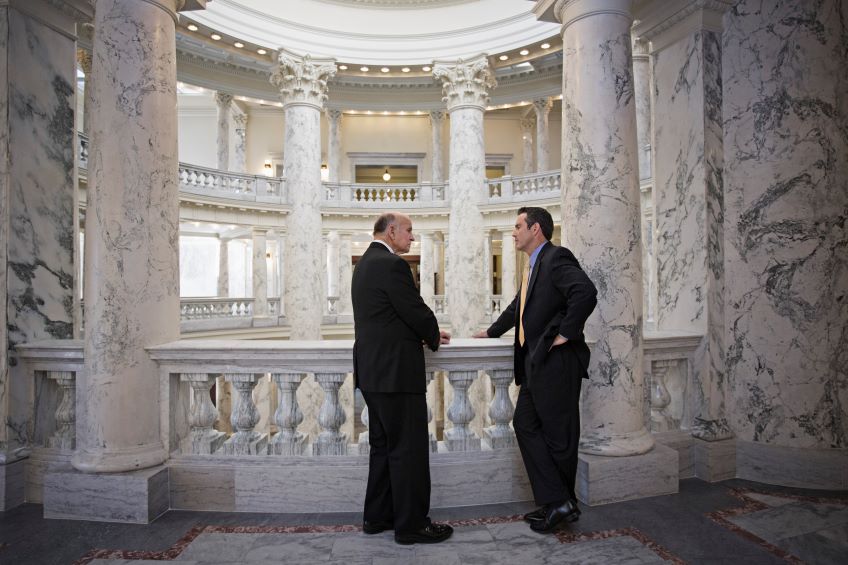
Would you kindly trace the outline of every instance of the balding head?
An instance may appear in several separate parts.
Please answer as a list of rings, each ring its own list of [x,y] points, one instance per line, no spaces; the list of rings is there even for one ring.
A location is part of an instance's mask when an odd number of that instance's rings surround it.
[[[412,222],[409,216],[396,212],[387,212],[380,215],[375,222],[373,235],[375,239],[378,239],[386,243],[398,254],[407,253],[414,239],[412,232]]]

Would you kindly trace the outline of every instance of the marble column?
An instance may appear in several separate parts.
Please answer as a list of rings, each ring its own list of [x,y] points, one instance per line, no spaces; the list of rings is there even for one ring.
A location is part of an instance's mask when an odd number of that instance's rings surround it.
[[[341,159],[342,154],[341,145],[341,127],[342,111],[335,109],[327,109],[326,115],[328,126],[327,160],[328,170],[328,181],[335,183],[340,181]]]
[[[731,425],[737,435],[737,472],[740,477],[772,483],[821,488],[845,489],[848,445],[846,378],[848,343],[848,271],[846,217],[848,206],[848,110],[845,93],[846,46],[844,1],[829,0],[813,3],[783,2],[761,11],[757,2],[741,0],[724,16],[721,40],[724,216],[725,322],[723,330],[727,346],[725,382],[728,390]]]
[[[732,437],[726,414],[725,342],[724,227],[721,50],[721,13],[713,10],[722,3],[714,3],[712,8],[703,8],[696,2],[690,2],[702,25],[687,27],[688,33],[681,35],[680,30],[663,26],[645,30],[641,36],[651,41],[654,74],[651,105],[655,108],[652,146],[655,150],[653,195],[655,216],[658,303],[655,321],[657,330],[686,330],[703,334],[704,338],[693,359],[692,390],[687,392],[694,400],[692,422],[685,422],[695,437],[710,441]]]
[[[573,251],[598,289],[598,306],[586,325],[586,337],[595,340],[583,405],[581,449],[584,453],[619,456],[640,454],[649,451],[654,443],[643,421],[641,249],[635,107],[633,97],[630,27],[632,22],[631,0],[607,0],[600,5],[587,0],[566,0],[556,4],[556,16],[562,24],[563,60],[562,206],[564,222],[564,244]]]
[[[517,291],[516,276],[516,255],[515,244],[512,235],[512,229],[501,231],[502,241],[502,305],[504,309],[512,300],[516,295]]]
[[[432,308],[435,294],[434,283],[434,245],[432,233],[419,233],[420,245],[420,290],[422,298],[426,304]]]
[[[219,267],[217,283],[217,297],[229,297],[229,240],[225,239],[219,238]]]
[[[232,119],[235,133],[235,140],[233,164],[232,168],[233,172],[242,173],[246,173],[246,131],[248,119],[248,115],[242,112],[234,115]]]
[[[91,88],[92,68],[92,55],[90,51],[79,48],[77,50],[77,62],[79,66],[84,74],[83,91],[83,125],[82,130],[86,135],[90,134],[90,98],[92,90]]]
[[[230,125],[232,110],[233,95],[221,92],[216,92],[215,98],[217,110],[216,160],[218,169],[224,171],[230,171]]]
[[[338,314],[348,316],[352,315],[351,283],[352,277],[352,242],[350,234],[341,234],[340,239],[339,266],[339,299]]]
[[[340,240],[339,233],[335,231],[328,232],[326,251],[326,267],[327,287],[326,289],[328,297],[339,297],[339,279],[340,275],[339,266]]]
[[[538,99],[533,101],[533,107],[535,112],[536,122],[536,172],[544,172],[549,170],[549,147],[550,143],[549,134],[549,114],[553,104],[551,98]]]
[[[529,174],[535,171],[535,167],[534,152],[533,148],[534,144],[534,136],[535,124],[533,118],[523,118],[520,122],[522,136],[523,174]]]
[[[443,94],[450,117],[450,203],[449,231],[451,244],[447,246],[447,264],[446,291],[453,335],[458,338],[468,337],[480,328],[486,313],[486,285],[484,269],[479,260],[483,247],[484,226],[479,204],[483,196],[485,173],[485,156],[483,126],[483,117],[489,90],[497,85],[486,56],[480,55],[468,61],[459,60],[455,63],[437,63],[433,70],[435,78],[441,81]]]
[[[40,340],[73,338],[74,271],[75,199],[75,28],[73,19],[46,0],[34,0],[30,2],[3,2],[0,8],[0,198],[0,361],[0,482],[0,511],[23,501],[23,463],[15,463],[27,454],[32,414],[32,380],[19,360],[15,348],[18,344]],[[11,464],[20,465],[19,484],[12,477]]]
[[[319,259],[322,245],[320,204],[322,187],[320,174],[321,156],[320,113],[327,98],[327,82],[336,72],[335,62],[330,59],[313,59],[308,55],[301,57],[283,49],[279,54],[278,63],[271,76],[271,81],[279,90],[285,114],[285,151],[284,162],[288,186],[292,188],[289,193],[291,212],[287,217],[287,233],[285,283],[285,311],[291,327],[291,339],[320,339],[323,310],[321,279],[322,263]]]
[[[285,288],[286,267],[285,258],[287,254],[287,238],[285,234],[278,233],[276,239],[277,248],[278,252],[276,257],[277,263],[277,284],[279,303],[278,316],[283,318],[286,314],[285,303],[286,286]]]
[[[431,182],[434,184],[439,184],[444,182],[442,133],[445,116],[445,111],[438,110],[429,112],[430,125],[431,131]]]
[[[253,315],[254,319],[268,317],[267,266],[267,234],[265,230],[259,229],[254,229],[252,233],[252,288],[254,304]]]
[[[159,373],[144,347],[179,339],[179,293],[178,238],[179,217],[177,143],[175,20],[180,1],[172,0],[154,3],[125,0],[98,0],[96,6],[91,117],[92,133],[85,243],[85,371],[78,379],[78,397],[84,400],[78,431],[78,449],[72,461],[75,468],[89,472],[118,472],[145,468],[161,463],[168,457],[160,436]]]

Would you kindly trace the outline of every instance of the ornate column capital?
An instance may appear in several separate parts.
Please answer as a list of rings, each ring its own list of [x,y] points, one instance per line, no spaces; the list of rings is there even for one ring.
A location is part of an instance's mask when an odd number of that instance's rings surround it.
[[[647,59],[649,56],[649,41],[642,37],[636,35],[635,30],[631,36],[632,55],[634,59]],[[637,19],[633,24],[634,30],[640,22]]]
[[[480,55],[466,62],[460,59],[453,63],[435,63],[433,71],[434,77],[442,82],[443,101],[447,104],[447,108],[449,112],[459,108],[472,107],[484,110],[489,98],[489,91],[497,85],[493,72],[485,55]]]
[[[590,16],[604,14],[620,15],[632,21],[632,8],[633,0],[558,0],[554,6],[554,13],[557,19],[562,25],[563,32],[570,25],[576,21]]]
[[[232,116],[232,120],[235,127],[236,131],[242,131],[246,129],[248,119],[248,115],[244,113],[240,113]]]
[[[85,49],[81,49],[77,48],[77,62],[85,75],[86,79],[90,80],[91,73],[92,67],[92,55],[91,51]]]
[[[337,109],[326,109],[325,112],[328,120],[336,123],[337,124],[340,122],[343,112]]]
[[[533,106],[536,111],[537,121],[540,115],[545,116],[549,113],[553,106],[553,102],[551,98],[545,98],[541,99],[533,100]]]
[[[532,135],[535,125],[535,119],[531,117],[521,119],[520,124],[522,131],[525,135],[527,134]]]
[[[219,91],[215,93],[214,97],[217,104],[219,108],[228,108],[231,104],[234,98],[233,95]]]
[[[285,107],[292,105],[303,105],[312,106],[321,110],[327,99],[327,83],[336,73],[335,59],[314,59],[309,55],[300,56],[281,48],[278,58],[277,65],[273,70],[270,77],[270,82],[279,89],[281,100]]]
[[[446,114],[443,110],[434,110],[429,112],[429,118],[432,124],[439,124],[443,122],[445,118]]]

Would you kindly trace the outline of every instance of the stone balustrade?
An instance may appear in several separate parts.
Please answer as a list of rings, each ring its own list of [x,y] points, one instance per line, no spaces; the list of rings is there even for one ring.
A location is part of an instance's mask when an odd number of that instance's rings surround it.
[[[561,183],[561,175],[559,170],[537,173],[516,176],[507,176],[486,180],[486,192],[489,203],[514,202],[521,202],[551,198],[559,198]]]
[[[244,200],[262,203],[281,204],[286,202],[285,193],[285,180],[281,178],[269,177],[261,175],[252,175],[223,171],[215,169],[180,163],[179,168],[179,185],[180,193],[205,196],[217,196],[222,198]]]
[[[695,376],[694,369],[696,363],[695,356],[703,338],[700,334],[683,332],[655,331],[647,331],[644,335],[644,356],[643,361],[646,378],[644,410],[646,423],[652,433],[678,432],[687,430],[691,426],[693,417],[691,404],[692,380]]]

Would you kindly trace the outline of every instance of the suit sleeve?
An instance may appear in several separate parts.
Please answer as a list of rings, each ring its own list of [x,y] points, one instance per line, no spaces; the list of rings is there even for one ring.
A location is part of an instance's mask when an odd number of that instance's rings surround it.
[[[557,289],[564,297],[567,303],[566,312],[559,326],[559,334],[569,340],[578,339],[582,336],[585,323],[597,304],[597,289],[583,270],[576,264],[564,256],[557,256],[552,271],[552,278]]]
[[[416,336],[426,343],[431,350],[436,351],[440,344],[440,334],[437,320],[431,309],[425,303],[415,285],[411,270],[407,262],[401,259],[393,262],[390,272],[391,282],[389,296],[389,300],[400,318],[415,332]]]
[[[496,338],[502,335],[515,325],[515,313],[518,306],[519,297],[517,294],[512,302],[502,312],[498,318],[487,330],[487,334],[491,337]]]

